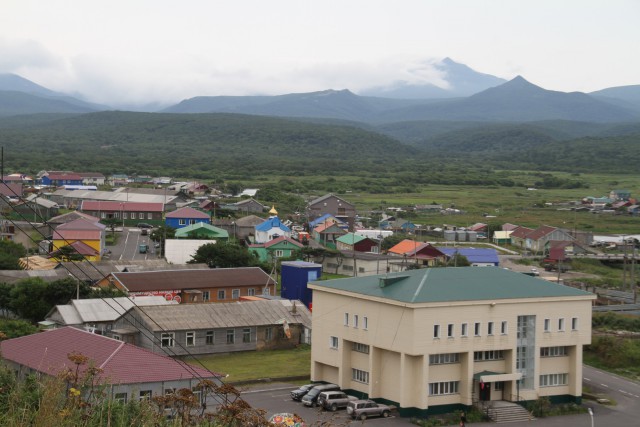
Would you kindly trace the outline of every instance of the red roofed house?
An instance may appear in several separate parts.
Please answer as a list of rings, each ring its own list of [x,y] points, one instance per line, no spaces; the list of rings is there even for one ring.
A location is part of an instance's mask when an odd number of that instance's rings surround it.
[[[526,235],[533,231],[533,229],[523,226],[519,226],[512,230],[511,235],[510,233],[511,244],[519,248],[524,249],[526,246]]]
[[[447,256],[429,243],[419,242],[409,239],[405,239],[391,248],[387,252],[392,255],[402,256],[406,259],[425,266],[432,266],[440,262],[446,262]]]
[[[75,220],[58,226],[53,232],[52,240],[52,253],[55,253],[64,247],[70,245],[81,254],[86,256],[89,261],[99,261],[104,250],[105,246],[105,226],[106,225],[83,218],[79,218]],[[72,246],[76,242],[83,243]],[[91,249],[94,252],[90,253]]]
[[[101,219],[122,219],[123,223],[126,221],[134,225],[138,222],[161,223],[164,210],[164,203],[130,202],[104,201],[96,201],[84,200],[81,205],[80,210],[85,213]]]
[[[206,379],[221,384],[219,379],[222,375],[194,366],[185,367],[183,362],[110,338],[71,327],[66,327],[7,340],[0,343],[0,351],[4,362],[22,378],[35,371],[51,376],[55,376],[66,370],[76,370],[76,364],[69,360],[69,353],[79,353],[89,358],[90,363],[103,370],[99,378],[101,382],[111,386],[104,389],[110,398],[124,402],[157,396],[163,396],[167,393],[183,388],[191,390],[197,386],[200,381]],[[215,404],[213,396],[205,396],[200,403]],[[81,367],[82,371],[88,367],[89,363]],[[161,343],[156,344],[161,348]]]
[[[165,216],[165,224],[176,229],[200,222],[210,224],[211,222],[209,214],[203,212],[190,207],[184,207],[168,213]]]
[[[547,243],[550,241],[574,241],[573,237],[564,230],[554,227],[543,225],[526,235],[525,242],[525,247],[534,253],[544,254],[547,247]]]
[[[130,296],[157,295],[162,295],[168,300],[174,300],[184,304],[239,301],[241,296],[252,296],[264,294],[275,295],[275,281],[259,267],[243,267],[241,268],[223,268],[196,270],[178,270],[131,272],[114,272],[99,281],[97,285],[103,287],[115,287],[125,292]]]

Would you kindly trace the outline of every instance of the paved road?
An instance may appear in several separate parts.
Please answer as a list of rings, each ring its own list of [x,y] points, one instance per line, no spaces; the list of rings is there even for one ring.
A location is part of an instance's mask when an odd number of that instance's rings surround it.
[[[118,241],[116,245],[107,247],[107,249],[111,251],[111,253],[108,259],[115,260],[140,260],[153,259],[157,258],[156,248],[148,235],[144,236],[139,228],[132,227],[128,228],[124,227],[121,231],[116,232],[118,236]],[[139,253],[139,246],[143,244],[149,245],[149,251],[145,254]]]
[[[584,405],[592,408],[594,415],[593,419],[594,427],[617,427],[640,426],[640,382],[636,382],[584,365],[584,385],[593,393],[602,394],[613,400],[617,404],[609,406],[590,401],[584,400]],[[290,399],[289,392],[298,386],[288,384],[273,384],[253,387],[242,392],[242,397],[254,407],[265,409],[269,416],[279,412],[290,412],[298,414],[309,423],[324,422],[328,425],[362,425],[362,421],[351,421],[346,415],[346,411],[339,411],[335,413],[326,412],[318,409],[308,408]],[[591,426],[591,417],[586,413],[581,414],[552,417],[526,422],[509,423],[509,427],[530,427],[534,425],[549,427]],[[377,426],[404,426],[411,425],[408,418],[393,417],[388,419],[370,419],[366,421],[366,425]],[[474,423],[468,425],[479,426],[496,426],[496,423]]]

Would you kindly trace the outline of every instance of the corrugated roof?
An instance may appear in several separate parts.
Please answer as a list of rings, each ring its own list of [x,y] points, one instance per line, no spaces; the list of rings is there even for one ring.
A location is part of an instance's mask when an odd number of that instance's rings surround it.
[[[0,347],[3,358],[46,374],[56,375],[65,369],[76,370],[76,365],[67,358],[70,353],[80,353],[89,358],[95,366],[103,369],[101,379],[111,384],[137,384],[179,380],[190,378],[212,378],[220,375],[195,366],[185,368],[181,362],[120,341],[71,327],[64,327],[18,338],[2,341]],[[87,368],[88,364],[81,368],[81,372]]]
[[[210,219],[209,215],[205,213],[190,207],[184,207],[166,214],[165,217],[168,218],[180,218],[201,219]]]
[[[311,328],[311,314],[305,305],[299,301],[295,301],[295,313],[292,312],[294,302],[287,300],[258,300],[228,303],[180,305],[147,307],[142,310],[134,308],[145,322],[148,329],[155,331],[167,330],[171,331],[257,326],[281,324],[283,319],[292,324],[302,324],[307,327]]]
[[[290,228],[283,224],[280,219],[276,216],[269,218],[260,224],[255,227],[257,231],[268,231],[274,228],[278,228],[286,232],[290,232]]]
[[[534,231],[533,229],[527,227],[521,226],[518,227],[512,230],[512,232],[510,236],[512,238],[519,238],[523,239],[526,238],[527,234],[528,234]]]
[[[72,211],[74,212],[70,212],[51,218],[48,222],[51,224],[68,223],[80,218],[84,218],[93,222],[99,222],[99,218],[77,211]]]
[[[56,231],[61,230],[89,230],[93,231],[96,230],[100,231],[105,229],[106,227],[105,225],[98,222],[95,222],[85,218],[78,218],[72,221],[62,224],[56,227]]]
[[[52,235],[53,240],[64,240],[68,241],[77,240],[101,240],[101,231],[81,230],[55,230]]]
[[[449,267],[451,268],[430,268],[378,275],[352,278],[310,282],[313,290],[333,289],[369,297],[383,298],[405,303],[427,303],[488,300],[557,297],[589,297],[596,298],[593,294],[566,286],[553,283],[519,273],[499,268]],[[395,281],[381,288],[381,280]]]
[[[264,286],[275,283],[271,277],[258,267],[245,267],[241,268],[231,268],[196,270],[167,270],[167,271],[112,273],[113,277],[118,281],[130,292],[136,292],[160,290],[171,290],[194,289],[234,286]]]
[[[213,233],[217,234],[217,237],[224,238],[228,238],[229,236],[228,232],[225,230],[216,226],[202,222],[197,222],[199,223],[191,224],[179,229],[175,232],[175,236],[178,237],[188,236],[189,233],[193,232],[197,234],[199,231],[206,230]]]
[[[366,236],[358,235],[350,232],[338,238],[337,241],[342,243],[352,245],[361,241],[368,239]]]
[[[526,238],[529,239],[534,240],[538,240],[543,237],[550,234],[556,230],[558,228],[544,225],[539,227],[532,232],[526,235]]]
[[[122,192],[108,191],[71,190],[57,190],[51,195],[78,200],[99,200],[125,202],[142,202],[169,203],[174,201],[178,196],[167,194],[146,194]]]
[[[86,211],[109,211],[140,212],[163,212],[164,208],[164,203],[127,202],[105,201],[82,200],[81,210]]]

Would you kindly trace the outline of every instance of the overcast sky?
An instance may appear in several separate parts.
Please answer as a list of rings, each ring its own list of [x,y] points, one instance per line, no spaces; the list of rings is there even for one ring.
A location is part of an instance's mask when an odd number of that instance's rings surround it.
[[[545,89],[587,92],[615,86],[640,84],[640,0],[314,0],[0,0],[0,73],[16,73],[50,89],[83,95],[91,101],[104,103],[173,102],[199,95],[276,94],[347,88],[355,92],[373,86],[383,86],[397,80],[443,84],[441,77],[429,65],[446,57],[485,73],[508,79],[520,75]]]

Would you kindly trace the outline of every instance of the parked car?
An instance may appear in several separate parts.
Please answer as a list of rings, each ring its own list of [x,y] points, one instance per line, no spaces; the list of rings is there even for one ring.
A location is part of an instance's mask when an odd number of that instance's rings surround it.
[[[531,272],[533,276],[539,276],[539,270],[538,272],[537,268],[531,268]]]
[[[138,223],[137,226],[137,228],[144,229],[148,229],[153,228],[153,226],[147,223]]]
[[[335,411],[338,409],[343,409],[347,407],[348,402],[358,400],[358,398],[354,396],[348,395],[341,391],[326,391],[320,393],[317,400],[318,406],[322,406],[323,408],[328,410]]]
[[[380,416],[385,418],[389,416],[391,411],[391,407],[369,400],[357,400],[348,402],[347,407],[347,413],[354,419],[366,420],[369,417]]]
[[[315,386],[305,394],[302,398],[302,403],[306,406],[310,406],[314,407],[318,406],[317,399],[321,392],[330,391],[339,391],[340,389],[338,385],[332,384],[324,384]]]
[[[291,398],[296,401],[300,401],[305,394],[312,388],[316,386],[318,384],[306,384],[290,392]]]

